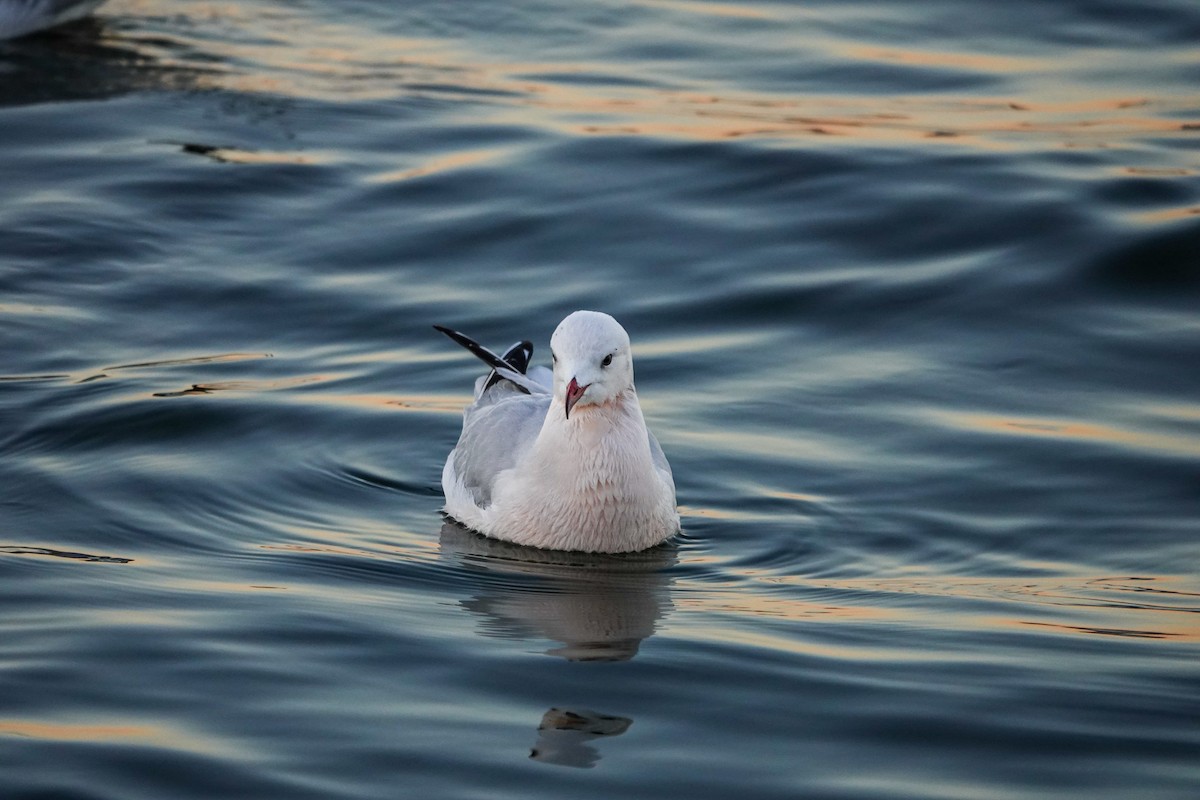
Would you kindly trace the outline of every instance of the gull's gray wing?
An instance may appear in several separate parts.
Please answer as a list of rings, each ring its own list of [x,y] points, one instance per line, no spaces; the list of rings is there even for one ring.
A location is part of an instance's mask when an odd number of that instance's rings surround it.
[[[675,491],[675,487],[673,479],[673,473],[662,448],[653,433],[647,429],[647,432],[651,454],[652,462],[671,489],[673,496]]]
[[[480,508],[490,505],[492,489],[499,474],[515,465],[532,446],[541,429],[552,398],[550,394],[526,394],[508,382],[501,382],[484,391],[477,401],[465,410],[462,433],[453,454],[455,473],[470,492]]]
[[[464,334],[436,324],[434,328],[443,333],[491,367],[492,371],[476,380],[474,401],[464,412],[463,430],[447,467],[469,492],[476,506],[483,508],[490,504],[492,490],[499,474],[515,465],[534,443],[543,424],[551,399],[552,373],[544,367],[528,368],[533,349],[530,342],[522,341],[515,344],[501,357]]]

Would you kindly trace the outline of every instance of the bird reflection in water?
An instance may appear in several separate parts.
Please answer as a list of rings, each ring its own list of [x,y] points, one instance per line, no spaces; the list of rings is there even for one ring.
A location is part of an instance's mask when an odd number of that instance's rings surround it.
[[[540,762],[582,768],[592,768],[600,759],[600,754],[587,742],[602,737],[620,735],[626,731],[633,722],[628,718],[601,714],[588,710],[570,710],[558,708],[552,708],[546,712],[538,729],[538,739],[530,753],[530,758]]]
[[[654,633],[659,623],[671,610],[669,569],[678,561],[677,547],[669,543],[640,553],[616,554],[575,553],[535,549],[483,537],[448,520],[442,527],[440,541],[442,558],[454,561],[477,579],[474,595],[462,601],[463,607],[484,618],[480,631],[487,635],[519,639],[545,638],[558,644],[544,652],[572,661],[627,661],[636,655],[642,642]]]
[[[642,642],[651,636],[672,608],[670,597],[670,568],[678,562],[678,546],[669,543],[640,553],[618,554],[572,553],[531,548],[486,538],[448,520],[440,530],[440,555],[471,577],[475,593],[460,604],[482,618],[482,634],[517,639],[549,639],[557,644],[544,652],[574,662],[619,662],[634,659]],[[580,708],[553,707],[544,713],[529,757],[538,762],[590,769],[601,759],[591,741],[624,733],[632,723],[631,719]]]

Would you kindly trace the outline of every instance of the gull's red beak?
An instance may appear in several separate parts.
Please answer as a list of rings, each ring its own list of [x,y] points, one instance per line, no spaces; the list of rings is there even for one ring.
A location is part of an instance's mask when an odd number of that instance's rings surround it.
[[[569,419],[570,411],[583,395],[590,385],[579,386],[575,378],[572,378],[569,383],[566,389],[565,402],[565,414],[567,419]]]

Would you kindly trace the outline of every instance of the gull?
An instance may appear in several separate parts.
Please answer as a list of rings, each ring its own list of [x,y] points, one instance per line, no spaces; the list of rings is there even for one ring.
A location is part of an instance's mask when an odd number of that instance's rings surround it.
[[[442,326],[434,326],[485,362],[492,371],[476,380],[474,400],[465,410],[462,432],[443,469],[444,512],[463,525],[489,537],[529,546],[555,550],[617,553],[643,550],[663,542],[680,530],[672,473],[661,447],[646,426],[633,382],[632,353],[628,334],[612,316],[595,311],[577,311],[566,317],[551,336],[552,371],[542,366],[527,368],[534,348],[527,340],[517,343],[502,358],[461,333]]]
[[[104,2],[104,0],[0,0],[0,40],[14,38],[82,18]]]

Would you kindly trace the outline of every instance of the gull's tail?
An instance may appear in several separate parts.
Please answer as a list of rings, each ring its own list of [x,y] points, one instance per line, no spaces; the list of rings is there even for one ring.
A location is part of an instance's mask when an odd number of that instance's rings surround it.
[[[512,371],[522,375],[526,374],[533,350],[532,342],[521,341],[513,345],[502,357],[462,333],[440,325],[433,325],[435,329],[443,333],[477,357],[492,369],[484,386],[485,391],[505,377],[497,371]],[[530,393],[528,388],[512,380],[515,386],[526,394]]]

